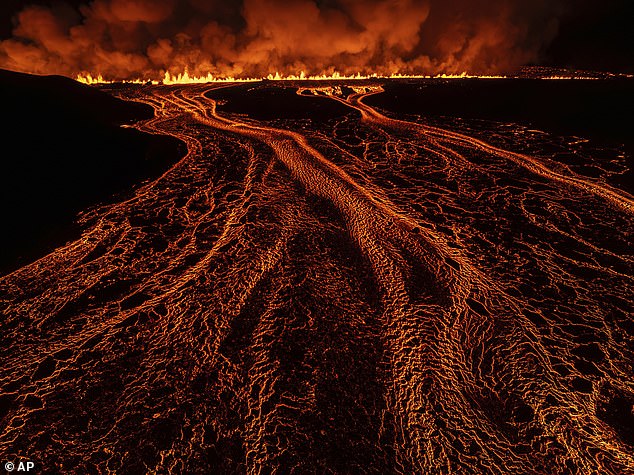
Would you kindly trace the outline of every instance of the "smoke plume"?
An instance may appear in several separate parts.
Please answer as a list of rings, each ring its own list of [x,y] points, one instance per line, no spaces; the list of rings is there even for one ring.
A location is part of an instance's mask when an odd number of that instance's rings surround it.
[[[165,72],[178,73],[187,69],[191,75],[206,75],[242,77],[260,77],[277,72],[281,74],[319,74],[337,71],[343,74],[378,74],[494,73],[505,72],[537,59],[540,52],[557,33],[559,2],[546,0],[346,0],[92,0],[77,8],[58,5],[54,8],[27,6],[17,14],[12,38],[0,42],[0,67],[24,72],[75,76],[79,73],[101,74],[105,77],[121,79],[161,77]]]

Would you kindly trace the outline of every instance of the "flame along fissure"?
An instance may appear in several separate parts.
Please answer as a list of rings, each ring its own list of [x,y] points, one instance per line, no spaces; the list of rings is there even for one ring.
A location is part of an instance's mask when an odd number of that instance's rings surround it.
[[[219,77],[210,73],[203,76],[191,76],[186,69],[183,73],[172,74],[167,70],[161,80],[136,78],[124,80],[105,78],[100,74],[86,73],[79,73],[74,79],[85,84],[112,84],[110,83],[181,85],[192,84],[219,83],[244,82],[252,82],[264,80],[279,81],[288,81],[309,80],[309,81],[382,79],[462,79],[469,78],[492,79],[502,79],[508,77],[504,75],[473,75],[466,72],[459,74],[451,74],[441,73],[434,75],[416,75],[395,73],[387,76],[376,74],[360,74],[347,75],[336,72],[313,75],[307,74],[303,71],[296,75],[284,75],[277,72],[261,78]]]

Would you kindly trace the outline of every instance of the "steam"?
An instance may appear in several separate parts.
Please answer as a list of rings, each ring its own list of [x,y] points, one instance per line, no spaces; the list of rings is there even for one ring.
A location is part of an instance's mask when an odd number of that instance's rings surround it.
[[[557,33],[558,2],[543,0],[457,0],[246,0],[242,1],[204,0],[93,0],[78,9],[27,6],[16,16],[13,37],[0,42],[0,67],[25,72],[74,76],[80,73],[102,74],[105,78],[161,78],[166,70],[174,75],[187,69],[190,74],[241,77],[259,77],[278,72],[282,74],[319,74],[337,71],[343,74],[378,74],[495,73],[506,72],[537,59],[540,52]]]

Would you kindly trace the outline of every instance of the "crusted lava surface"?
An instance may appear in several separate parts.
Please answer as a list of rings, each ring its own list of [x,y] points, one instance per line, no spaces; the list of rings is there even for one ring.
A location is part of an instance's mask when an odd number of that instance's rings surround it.
[[[0,384],[0,453],[7,459],[32,458],[43,473],[215,473],[628,474],[634,468],[634,314],[633,198],[618,182],[630,169],[622,145],[539,129],[514,115],[473,116],[452,103],[449,114],[425,113],[425,101],[400,103],[398,97],[418,98],[420,88],[440,87],[436,81],[364,81],[111,87],[106,93],[153,107],[154,117],[133,123],[139,131],[171,136],[187,144],[188,154],[159,176],[137,187],[126,197],[86,211],[80,216],[81,237],[0,278]],[[503,83],[520,95],[527,81]],[[458,95],[468,86],[453,83]]]

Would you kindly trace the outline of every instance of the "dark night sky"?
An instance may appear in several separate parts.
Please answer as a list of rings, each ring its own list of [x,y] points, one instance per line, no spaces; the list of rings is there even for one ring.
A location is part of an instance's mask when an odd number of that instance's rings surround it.
[[[561,0],[541,3],[541,8],[532,2],[515,1],[514,8],[518,11],[531,13],[540,8],[542,16],[531,20],[533,26],[544,20],[556,19],[553,39],[547,37],[537,46],[531,45],[532,50],[536,50],[534,63],[544,65],[582,69],[634,73],[634,39],[632,23],[634,19],[634,2],[630,0]],[[0,39],[10,38],[16,23],[16,13],[26,6],[36,4],[52,7],[53,12],[61,12],[60,16],[68,17],[68,6],[76,7],[81,4],[90,3],[85,0],[2,0],[0,7]],[[442,4],[445,12],[452,9],[465,11],[463,16],[478,14],[484,18],[497,13],[489,6],[481,8],[483,3],[467,3],[463,0],[457,0],[454,2],[448,1]],[[223,9],[233,11],[234,19],[227,24],[235,23],[236,14],[239,14],[238,2],[217,0],[186,0],[199,3],[207,2],[216,11]],[[315,0],[315,4],[321,9],[337,4],[337,0]],[[434,31],[435,26],[431,20],[426,20],[424,28]],[[432,3],[430,19],[434,18],[439,4]],[[452,17],[445,14],[444,23],[440,22],[442,26],[451,25]],[[511,4],[515,0],[499,0],[500,5]],[[377,4],[381,0],[370,0],[367,4]],[[76,22],[83,22],[77,13]],[[359,0],[355,2],[364,5],[363,1]],[[165,21],[170,22],[172,18],[168,17]],[[508,53],[501,51],[500,56]],[[299,0],[306,4],[307,0]],[[238,16],[238,21],[243,20]]]
[[[560,22],[559,33],[545,52],[543,61],[549,64],[582,69],[603,70],[618,72],[634,72],[634,2],[630,0],[579,0],[568,4]]]

